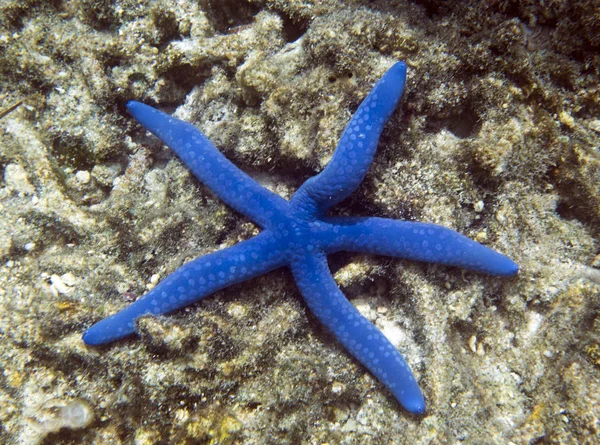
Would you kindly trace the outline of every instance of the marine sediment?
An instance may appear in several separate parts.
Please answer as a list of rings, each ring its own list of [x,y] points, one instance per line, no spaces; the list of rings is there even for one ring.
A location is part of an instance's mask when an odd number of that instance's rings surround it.
[[[582,443],[598,436],[600,409],[600,262],[598,246],[600,211],[600,31],[594,2],[296,1],[5,1],[0,6],[0,382],[0,441],[7,443],[301,443],[388,444],[397,443]],[[384,332],[410,363],[429,403],[424,417],[410,417],[372,376],[348,355],[306,310],[289,274],[282,270],[223,291],[169,317],[142,319],[138,327],[140,336],[99,350],[85,347],[80,334],[94,322],[124,307],[186,261],[252,237],[258,229],[209,193],[166,148],[145,133],[124,111],[128,99],[146,102],[197,125],[229,158],[268,188],[287,198],[308,178],[326,166],[347,121],[375,81],[398,59],[409,65],[405,96],[383,133],[375,161],[359,191],[333,210],[340,215],[371,215],[444,224],[508,255],[522,267],[519,276],[509,281],[454,269],[376,257],[342,254],[329,259],[336,281],[362,314]]]

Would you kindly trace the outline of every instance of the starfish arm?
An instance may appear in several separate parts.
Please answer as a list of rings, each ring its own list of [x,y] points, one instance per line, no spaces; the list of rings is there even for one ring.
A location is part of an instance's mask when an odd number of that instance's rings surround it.
[[[387,71],[364,100],[346,127],[331,160],[322,172],[306,181],[296,193],[292,199],[292,204],[308,210],[316,214],[324,214],[327,209],[345,199],[357,188],[364,178],[374,156],[383,127],[393,112],[403,92],[406,78],[406,66],[404,62],[398,62]]]
[[[518,271],[518,265],[509,258],[462,235],[455,231],[436,224],[402,221],[376,217],[360,218],[331,217],[325,220],[337,227],[337,237],[328,247],[328,252],[341,251],[353,251],[392,256],[407,259],[461,267],[489,274],[507,276],[515,275]]]
[[[154,108],[136,101],[128,101],[127,106],[128,110],[139,123],[169,146],[179,157],[199,180],[207,186],[230,206],[254,221],[263,227],[270,228],[271,218],[288,208],[288,202],[279,196],[269,191],[229,161],[212,143],[205,135],[192,125],[173,117]]]
[[[129,306],[115,314],[91,326],[83,335],[83,341],[89,345],[99,345],[118,340],[135,332],[135,321],[138,317],[148,314],[165,314],[195,302],[227,286],[247,280],[275,269],[285,264],[284,250],[277,238],[270,231],[264,231],[255,237],[222,250],[201,257],[185,264],[159,283],[156,287]]]
[[[291,264],[292,271],[299,288],[308,306],[314,315],[330,330],[349,352],[365,366],[393,393],[396,398],[409,412],[417,414],[423,413],[425,409],[424,397],[412,372],[403,357],[383,334],[357,311],[341,292],[330,273],[325,254],[320,253],[295,259]]]

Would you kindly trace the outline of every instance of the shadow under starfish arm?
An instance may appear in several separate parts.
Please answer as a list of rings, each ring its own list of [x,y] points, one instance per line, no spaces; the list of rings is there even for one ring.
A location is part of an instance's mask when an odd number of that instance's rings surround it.
[[[230,247],[206,255],[186,263],[164,279],[153,289],[121,311],[92,325],[83,335],[83,341],[89,345],[100,345],[121,339],[135,332],[135,321],[138,317],[148,314],[156,315],[169,313],[200,300],[209,295],[223,288],[252,278],[283,266],[286,262],[284,250],[272,232],[263,231],[259,235]]]
[[[406,259],[460,267],[493,275],[508,276],[515,275],[519,269],[517,264],[507,257],[451,229],[436,224],[395,220],[375,217],[330,217],[323,220],[335,226],[337,231],[336,240],[328,245],[328,253],[339,251],[349,251],[390,256]]]

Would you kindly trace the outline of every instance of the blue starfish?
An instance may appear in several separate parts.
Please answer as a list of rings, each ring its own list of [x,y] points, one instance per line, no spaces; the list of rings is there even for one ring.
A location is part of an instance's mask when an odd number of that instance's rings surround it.
[[[313,314],[330,330],[349,352],[371,371],[409,412],[419,414],[425,411],[424,398],[413,374],[402,356],[384,335],[359,313],[338,288],[328,268],[327,255],[339,251],[363,252],[462,267],[491,274],[509,276],[517,273],[519,267],[508,258],[450,229],[433,224],[401,221],[372,217],[326,217],[327,210],[350,195],[361,183],[372,161],[382,130],[402,95],[406,78],[406,64],[400,61],[389,69],[362,103],[348,124],[330,162],[321,173],[307,180],[288,201],[266,189],[227,160],[201,132],[193,126],[139,102],[131,101],[127,104],[128,111],[147,129],[171,147],[199,180],[205,184],[229,205],[265,229],[256,236],[231,247],[204,256],[184,264],[144,296],[118,313],[95,324],[84,333],[83,340],[87,345],[101,345],[135,333],[135,319],[147,314],[165,314],[195,302],[223,288],[284,266],[290,267],[302,295]]]

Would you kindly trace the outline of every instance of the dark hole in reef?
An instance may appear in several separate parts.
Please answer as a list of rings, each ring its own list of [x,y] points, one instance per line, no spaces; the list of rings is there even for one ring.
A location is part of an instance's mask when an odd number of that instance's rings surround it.
[[[155,22],[158,33],[158,44],[160,49],[164,49],[168,44],[171,41],[180,36],[178,21],[177,23],[177,18],[173,12],[169,10],[164,10],[160,9],[155,11],[153,20]]]
[[[470,137],[477,133],[480,128],[479,117],[471,108],[467,108],[459,114],[453,115],[446,118],[428,118],[425,130],[431,133],[436,133],[445,128],[456,136],[462,139]]]
[[[593,205],[593,200],[587,200],[585,194],[565,194],[561,193],[561,198],[556,208],[556,213],[562,218],[568,220],[575,220],[580,222],[586,226],[593,228],[596,233],[600,232],[600,228],[598,228],[597,223],[593,217],[593,212],[590,208],[590,205]]]
[[[43,15],[45,10],[50,10],[48,14],[53,14],[57,11],[60,12],[63,8],[63,0],[48,0],[43,2],[29,2],[25,1],[19,2],[15,2],[11,5],[4,8],[2,12],[4,20],[3,27],[15,30],[23,28],[29,17],[39,17]]]
[[[84,13],[83,18],[86,23],[96,30],[101,31],[106,31],[119,25],[118,19],[114,9],[114,0],[97,0],[93,1],[87,2],[86,6],[82,9]]]
[[[70,65],[74,64],[77,59],[73,53],[68,49],[64,47],[57,47],[52,52],[53,57],[59,62],[61,62],[66,65]]]
[[[4,184],[4,175],[7,163],[8,163],[8,160],[1,157],[0,158],[0,184]]]
[[[249,410],[255,410],[259,408],[262,404],[258,402],[254,401],[246,402],[244,406]]]
[[[92,433],[88,429],[80,430],[72,430],[64,428],[59,431],[55,433],[50,433],[40,442],[36,442],[40,445],[53,445],[59,443],[85,443],[88,441],[85,440],[86,436],[90,436],[91,439]],[[7,441],[2,443],[8,443]]]
[[[140,81],[144,82],[146,79],[145,75],[143,73],[139,73],[135,72],[128,76],[128,79],[130,83],[140,82]]]
[[[198,85],[201,85],[210,74],[210,67],[202,68],[204,67],[195,67],[185,64],[184,65],[174,66],[169,68],[163,73],[167,80],[178,87],[178,88],[184,95],[194,87]]]
[[[568,220],[575,220],[580,222],[596,234],[600,234],[600,227],[597,222],[598,217],[597,204],[597,200],[589,194],[585,187],[580,184],[575,180],[569,178],[565,178],[561,171],[562,166],[558,168],[550,169],[546,177],[555,185],[559,195],[559,201],[556,207],[556,213],[562,218]],[[570,168],[566,166],[563,168]]]
[[[110,69],[119,66],[124,62],[125,58],[119,54],[108,52],[102,52],[98,55],[101,62],[107,70],[107,74],[110,74]]]
[[[333,275],[343,267],[350,263],[356,254],[348,252],[336,252],[336,253],[328,255],[327,259],[330,270]]]
[[[53,157],[58,160],[61,165],[67,165],[79,170],[91,170],[94,166],[94,157],[86,148],[83,138],[66,133],[58,133],[53,139],[51,145],[51,152]]]
[[[456,340],[457,340],[462,344],[466,345],[471,337],[477,334],[477,330],[475,326],[471,323],[464,321],[458,321],[452,324],[451,332],[453,332]]]
[[[352,71],[347,73],[344,73],[336,75],[332,75],[328,77],[328,81],[331,83],[334,83],[341,79],[346,80],[352,79],[353,75]]]
[[[201,0],[200,3],[206,12],[208,18],[212,24],[219,33],[227,33],[233,28],[245,25],[251,23],[256,15],[260,10],[258,6],[252,4],[246,0],[233,0],[227,1]]]
[[[452,0],[418,0],[414,2],[414,3],[423,7],[428,17],[432,18],[439,15],[445,15],[452,10],[452,7],[454,3]]]
[[[278,12],[281,17],[283,22],[283,32],[285,40],[289,43],[294,42],[304,35],[304,34],[308,28],[308,24],[304,22],[295,20],[280,11]]]

